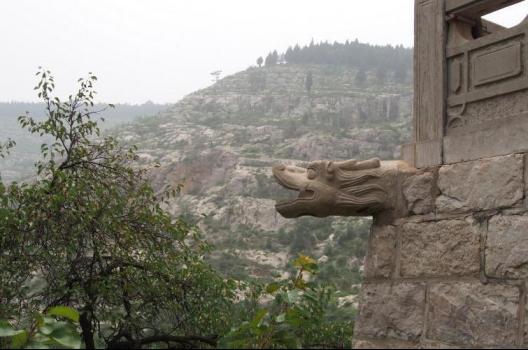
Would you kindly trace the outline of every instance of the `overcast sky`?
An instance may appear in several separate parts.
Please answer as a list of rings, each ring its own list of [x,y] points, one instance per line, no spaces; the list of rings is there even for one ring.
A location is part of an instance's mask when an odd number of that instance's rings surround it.
[[[290,45],[309,43],[312,38],[316,41],[344,41],[348,39],[375,44],[402,44],[409,47],[413,44],[413,0],[262,0],[0,0],[0,101],[35,101],[36,97],[32,88],[35,84],[35,72],[40,65],[52,70],[56,77],[59,95],[71,92],[77,78],[91,71],[99,77],[99,100],[114,103],[123,102],[140,103],[150,100],[157,102],[175,102],[186,94],[210,84],[212,70],[222,70],[224,75],[231,74],[255,64],[256,58],[276,48],[281,53]],[[493,18],[507,25],[516,24],[528,14],[526,1]]]

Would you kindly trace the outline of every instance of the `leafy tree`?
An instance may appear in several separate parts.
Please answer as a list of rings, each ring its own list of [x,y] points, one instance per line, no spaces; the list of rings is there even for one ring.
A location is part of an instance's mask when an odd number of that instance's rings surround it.
[[[266,56],[265,63],[266,66],[276,65],[278,63],[279,57],[278,53],[275,49],[273,52],[271,52]]]
[[[359,69],[356,74],[355,78],[355,82],[359,85],[360,85],[366,82],[367,78],[367,76],[365,70],[361,69]]]
[[[271,64],[274,65],[278,64],[279,58],[278,52],[275,49],[272,54],[271,59],[272,59]]]
[[[35,318],[31,323],[29,329],[16,329],[9,323],[5,321],[0,321],[0,346],[2,341],[9,347],[13,349],[34,348],[61,348],[80,349],[82,344],[79,334],[79,313],[71,308],[58,306],[49,309],[45,315],[37,314]]]
[[[217,70],[215,71],[214,71],[210,73],[213,77],[212,81],[215,83],[217,83],[220,79],[221,73],[222,75],[222,70]]]
[[[408,72],[412,70],[413,54],[412,49],[405,48],[401,45],[395,46],[377,46],[361,43],[356,39],[355,41],[342,43],[334,42],[335,43],[323,42],[317,43],[311,40],[310,44],[302,47],[296,45],[287,49],[284,54],[279,56],[284,58],[285,62],[292,64],[314,64],[337,65],[346,65],[360,70],[369,71],[375,71],[381,66],[387,73],[393,73],[396,79],[403,79]],[[270,53],[268,65],[274,64],[273,53]]]
[[[16,144],[13,140],[9,139],[4,143],[0,143],[0,159],[4,159],[9,152],[9,150],[15,146]],[[0,174],[0,186],[1,184],[1,172]]]
[[[79,309],[79,325],[84,345],[88,349],[98,346],[114,347],[189,346],[214,346],[219,335],[224,334],[235,319],[233,315],[234,282],[225,280],[203,262],[202,256],[210,248],[200,237],[196,228],[179,219],[172,219],[161,206],[180,189],[175,187],[156,194],[147,181],[147,170],[134,166],[135,148],[123,149],[114,138],[101,135],[95,118],[100,110],[94,110],[94,85],[97,79],[94,75],[79,80],[79,90],[65,101],[53,96],[54,80],[49,71],[41,70],[36,74],[41,78],[36,89],[46,105],[46,118],[38,122],[28,115],[19,118],[20,124],[31,133],[50,136],[52,142],[41,146],[42,160],[36,164],[37,176],[32,183],[0,184],[0,320],[5,320],[12,329],[31,329],[35,312],[47,314],[57,305]]]
[[[311,71],[310,70],[307,74],[305,81],[305,88],[308,93],[310,94],[313,83],[313,75]]]
[[[271,65],[271,53],[270,53],[266,56],[265,61],[265,66],[267,66]]]
[[[394,74],[394,80],[399,83],[403,83],[406,82],[407,78],[407,68],[406,70],[404,66],[398,66],[395,71]]]
[[[259,68],[261,67],[263,63],[263,59],[261,55],[257,60],[257,64],[259,67]]]
[[[376,79],[378,84],[383,84],[385,81],[386,83],[387,76],[387,72],[385,68],[386,67],[381,66],[376,69]]]
[[[273,348],[349,348],[353,331],[353,322],[340,320],[336,321],[331,320],[331,316],[328,312],[336,301],[333,288],[307,281],[307,276],[317,274],[318,266],[315,260],[307,256],[300,255],[297,259],[293,261],[293,265],[297,270],[293,277],[289,280],[270,283],[265,287],[265,293],[273,298],[272,302],[264,307],[257,308],[251,320],[244,322],[222,338],[219,344],[222,348],[250,349]]]
[[[9,139],[6,143],[0,144],[0,158],[5,158],[6,154],[8,154],[9,150],[15,146],[16,144],[15,142]]]

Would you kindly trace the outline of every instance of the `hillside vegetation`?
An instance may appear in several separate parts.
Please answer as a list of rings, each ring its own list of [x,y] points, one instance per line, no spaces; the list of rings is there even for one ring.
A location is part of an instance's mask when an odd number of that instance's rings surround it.
[[[181,195],[171,201],[167,208],[174,216],[180,216],[199,225],[215,248],[211,260],[216,267],[229,277],[267,279],[287,277],[293,269],[287,262],[301,253],[319,258],[321,269],[318,279],[334,283],[346,293],[354,293],[361,278],[362,262],[370,220],[341,218],[285,220],[274,209],[275,200],[288,195],[271,177],[271,166],[278,162],[301,164],[318,159],[341,159],[378,157],[389,159],[399,158],[399,145],[409,141],[412,93],[411,84],[411,50],[400,47],[378,47],[356,42],[313,44],[304,47],[294,46],[282,54],[270,53],[262,67],[253,67],[222,79],[210,87],[193,93],[171,106],[148,104],[137,106],[118,105],[115,111],[105,111],[106,126],[125,143],[138,145],[141,165],[161,164],[149,175],[156,189],[161,190],[167,186],[184,185]],[[0,131],[0,140],[11,136],[18,144],[12,156],[0,161],[1,176],[7,181],[30,176],[43,139],[22,134],[15,118],[26,111],[38,119],[45,106],[36,104],[2,103],[0,109],[3,127]],[[141,116],[145,116],[135,122],[123,124]]]
[[[169,205],[168,209],[175,215],[181,215],[199,225],[216,248],[211,262],[228,276],[239,278],[250,276],[254,278],[287,277],[291,271],[288,261],[299,253],[315,256],[321,264],[319,279],[335,283],[343,291],[354,293],[361,278],[361,269],[370,220],[342,218],[285,220],[274,211],[275,200],[285,195],[271,176],[271,165],[278,162],[303,164],[312,160],[380,157],[384,159],[399,158],[399,145],[407,142],[409,138],[412,93],[409,79],[400,82],[390,70],[381,81],[375,71],[366,71],[364,80],[356,79],[361,70],[345,65],[289,64],[275,64],[258,68],[253,68],[225,78],[210,87],[191,94],[162,114],[116,129],[115,133],[131,144],[139,144],[141,161],[145,164],[159,162],[161,166],[150,175],[159,190],[167,185],[184,184],[182,194]],[[309,90],[306,83],[308,75],[313,80]]]
[[[38,89],[46,104],[0,104],[0,115],[5,126],[0,133],[0,175],[0,210],[4,216],[1,239],[7,250],[2,256],[5,303],[0,303],[0,348],[46,345],[74,347],[152,347],[165,346],[263,348],[350,347],[356,305],[370,223],[370,218],[338,218],[285,220],[274,209],[275,200],[288,195],[273,179],[270,167],[276,163],[305,165],[312,160],[380,157],[390,159],[399,158],[399,145],[409,142],[412,93],[410,63],[411,51],[400,47],[378,47],[352,42],[291,47],[283,54],[272,52],[256,66],[222,79],[208,88],[194,92],[172,106],[119,106],[98,116],[112,119],[102,135],[92,117],[98,114],[80,106],[92,106],[92,76],[81,84],[76,99],[64,102],[50,98],[54,85],[50,72],[43,71]],[[20,118],[20,125],[33,136],[23,136],[15,119],[26,109],[32,117]],[[45,247],[34,256],[25,255],[26,247]],[[13,153],[7,154],[13,145],[9,138],[19,142]],[[9,183],[30,176],[28,183]]]

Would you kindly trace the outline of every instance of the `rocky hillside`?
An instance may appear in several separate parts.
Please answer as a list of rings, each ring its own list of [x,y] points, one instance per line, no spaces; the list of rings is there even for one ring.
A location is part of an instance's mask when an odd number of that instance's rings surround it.
[[[198,223],[215,247],[213,263],[227,274],[237,277],[252,276],[259,278],[268,278],[288,274],[290,257],[300,252],[316,256],[321,262],[322,271],[319,278],[333,281],[345,290],[352,290],[359,281],[365,240],[369,226],[369,219],[315,219],[285,220],[276,213],[274,207],[275,199],[286,195],[272,179],[270,166],[275,163],[305,163],[312,160],[380,157],[386,159],[399,157],[399,145],[409,140],[412,91],[409,79],[402,83],[396,83],[391,72],[381,81],[374,72],[366,72],[366,77],[358,78],[358,70],[337,65],[299,65],[285,64],[261,68],[253,68],[222,79],[212,86],[189,95],[165,112],[116,129],[115,133],[128,143],[139,145],[141,153],[141,163],[148,164],[159,162],[161,166],[151,173],[155,184],[160,189],[167,185],[184,184],[182,193],[168,209],[176,215],[182,215]],[[305,83],[308,75],[312,76],[312,84]]]

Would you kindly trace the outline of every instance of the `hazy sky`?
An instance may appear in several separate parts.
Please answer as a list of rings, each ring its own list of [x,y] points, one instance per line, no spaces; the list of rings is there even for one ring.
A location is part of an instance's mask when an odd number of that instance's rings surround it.
[[[33,90],[36,68],[41,65],[55,73],[59,95],[71,92],[77,79],[92,70],[99,78],[99,100],[110,102],[126,102],[139,103],[149,100],[156,102],[175,102],[186,94],[210,84],[212,70],[223,70],[223,75],[231,74],[255,64],[256,58],[274,49],[284,51],[289,45],[309,43],[312,38],[316,41],[343,41],[357,38],[362,42],[377,44],[402,44],[409,47],[413,44],[413,0],[262,0],[0,0],[0,101],[22,101],[37,100]],[[526,1],[493,18],[509,25],[517,24],[528,12]]]

